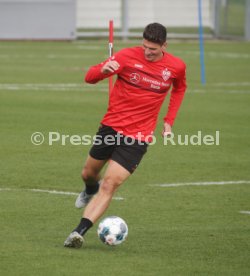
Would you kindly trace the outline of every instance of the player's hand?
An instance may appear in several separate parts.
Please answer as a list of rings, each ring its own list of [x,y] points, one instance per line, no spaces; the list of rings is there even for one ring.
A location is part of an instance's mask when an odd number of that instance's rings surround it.
[[[117,61],[113,60],[106,62],[101,69],[101,73],[106,74],[113,73],[117,70],[119,69],[120,65]]]
[[[172,128],[170,124],[166,123],[164,123],[163,132],[162,130],[162,134],[163,138],[165,136],[171,136],[172,132]]]

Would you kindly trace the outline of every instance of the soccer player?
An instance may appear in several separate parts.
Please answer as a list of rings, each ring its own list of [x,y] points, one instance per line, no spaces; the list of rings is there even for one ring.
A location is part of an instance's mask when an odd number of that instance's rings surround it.
[[[169,106],[164,121],[162,135],[168,135],[171,131],[172,126],[183,99],[186,88],[185,63],[180,59],[165,51],[166,45],[167,31],[165,27],[158,23],[153,23],[146,26],[143,35],[142,46],[122,49],[107,60],[90,68],[84,78],[87,83],[94,84],[104,79],[116,74],[117,79],[111,92],[107,111],[102,120],[95,140],[82,171],[82,177],[85,184],[84,190],[79,194],[75,204],[78,209],[86,206],[79,225],[73,230],[65,241],[63,246],[77,248],[81,247],[84,241],[83,236],[104,213],[107,209],[116,190],[136,169],[147,150],[148,145],[152,139],[153,132],[156,126],[159,111],[167,93],[171,90]],[[107,161],[107,167],[102,179],[100,181],[100,172]]]

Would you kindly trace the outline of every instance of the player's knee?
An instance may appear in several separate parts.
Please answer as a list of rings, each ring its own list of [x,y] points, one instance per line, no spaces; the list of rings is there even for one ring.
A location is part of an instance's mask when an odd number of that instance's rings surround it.
[[[93,170],[89,167],[88,166],[84,166],[82,172],[81,171],[81,176],[84,181],[88,181],[90,179],[94,179],[96,178],[98,174]]]
[[[100,188],[103,192],[111,194],[113,194],[116,190],[122,183],[122,181],[119,177],[113,178],[115,177],[104,177],[104,180],[103,178],[101,186]]]

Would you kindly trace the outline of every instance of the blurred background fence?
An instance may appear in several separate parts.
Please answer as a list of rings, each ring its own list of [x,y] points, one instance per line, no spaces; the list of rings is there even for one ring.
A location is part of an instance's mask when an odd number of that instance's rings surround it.
[[[96,38],[103,37],[108,35],[108,20],[114,19],[116,37],[126,38],[135,37],[141,37],[141,32],[145,25],[151,22],[159,22],[168,27],[169,34],[169,38],[198,38],[198,0],[115,0],[105,0],[107,1],[93,0],[89,1],[85,0],[0,0],[0,39],[71,39],[91,37]],[[233,38],[250,40],[250,0],[202,0],[202,18],[205,37],[210,38]]]

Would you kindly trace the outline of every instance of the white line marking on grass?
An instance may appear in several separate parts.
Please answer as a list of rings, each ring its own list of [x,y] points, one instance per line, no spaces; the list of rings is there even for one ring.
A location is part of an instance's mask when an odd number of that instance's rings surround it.
[[[74,54],[60,54],[62,55],[56,54],[52,54],[44,55],[44,56],[32,54],[20,55],[16,54],[12,55],[6,54],[0,54],[0,59],[9,59],[13,60],[14,59],[20,59],[18,58],[24,59],[22,58],[29,59],[41,58],[46,59],[78,59],[82,60],[91,59],[96,57],[96,55],[91,55],[89,54],[85,56],[78,54],[80,55]]]
[[[230,90],[226,91],[222,90],[224,91],[214,91],[217,92],[227,93],[231,94],[229,93],[234,94],[240,94],[238,93],[245,94],[250,93],[250,90]]]
[[[226,52],[220,52],[206,51],[205,53],[206,57],[215,58],[223,58],[240,59],[238,58],[246,59],[250,58],[250,54],[246,53],[242,53]],[[186,55],[190,56],[191,55],[197,56],[201,53],[198,51],[191,51],[193,50],[187,51],[180,51],[176,50],[175,53],[180,55]]]
[[[217,52],[209,52],[206,54],[210,57],[215,58],[230,58],[235,59],[244,58],[242,59],[250,58],[250,55],[246,53],[239,53],[225,52],[221,53]]]
[[[200,186],[217,185],[227,185],[244,184],[250,184],[250,181],[248,180],[241,180],[239,181],[227,181],[213,182],[215,181],[209,182],[191,182],[181,183],[157,184],[153,184],[149,186],[167,187],[171,187],[188,186]]]
[[[250,211],[239,211],[239,213],[244,214],[250,215]]]
[[[222,82],[220,83],[214,83],[210,85],[215,86],[230,86],[228,87],[235,86],[237,87],[242,86],[250,86],[250,82]]]
[[[79,194],[79,193],[63,191],[53,190],[34,189],[23,189],[7,188],[0,188],[0,191],[28,191],[40,193],[46,193],[60,195],[71,195],[75,196]],[[124,200],[124,198],[122,197],[114,197],[111,199],[116,200]]]
[[[100,45],[91,45],[93,46],[89,45],[76,45],[76,48],[82,50],[92,50],[94,51],[99,50],[103,50],[104,47]]]
[[[44,84],[32,83],[20,84],[16,83],[16,84],[7,83],[5,84],[0,84],[0,90],[10,90],[14,91],[21,90],[39,90],[37,91],[50,90],[48,91],[55,90],[65,91],[72,90],[79,90],[79,91],[95,89],[96,90],[102,90],[104,89],[108,91],[108,86],[104,84],[105,85],[98,84],[97,86],[93,86],[83,83],[53,83],[55,84],[49,83],[42,83]]]
[[[235,94],[246,94],[250,93],[250,90],[222,90],[212,88],[212,91],[205,90],[201,89],[190,89],[188,93],[199,93],[197,94],[204,93],[209,93],[207,94],[216,93]]]
[[[26,190],[34,192],[47,193],[51,194],[66,195],[77,195],[80,193],[68,192],[54,190],[50,190],[34,189],[26,189]]]
[[[81,90],[84,85],[85,84],[77,83],[39,83],[41,84],[37,83],[13,84],[8,83],[4,84],[0,84],[0,89],[11,90],[21,90],[19,89],[26,90],[30,90],[28,89],[35,90],[43,90],[47,89],[51,90],[56,89],[60,90],[62,89],[64,90],[80,88]]]

